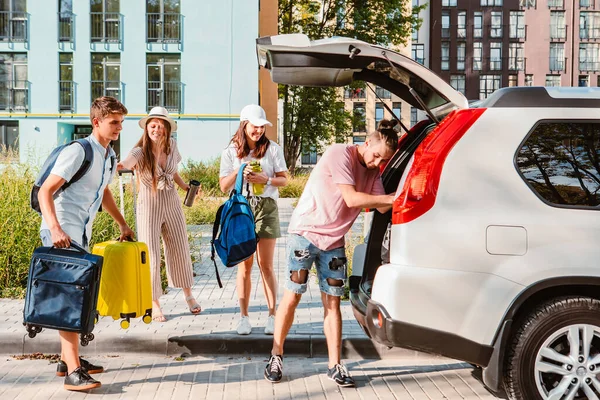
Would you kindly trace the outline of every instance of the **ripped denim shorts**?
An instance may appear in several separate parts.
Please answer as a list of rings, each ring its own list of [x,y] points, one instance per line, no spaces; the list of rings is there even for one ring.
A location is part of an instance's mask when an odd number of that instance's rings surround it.
[[[347,260],[345,254],[345,248],[341,247],[325,251],[320,249],[315,246],[308,240],[302,236],[290,233],[287,243],[288,257],[286,281],[285,288],[297,294],[302,294],[306,292],[307,288],[307,284],[294,282],[292,279],[292,273],[296,271],[300,276],[299,271],[303,270],[307,271],[307,277],[313,263],[315,263],[320,289],[325,294],[341,297],[344,293],[344,285],[347,278]],[[329,283],[335,283],[333,286]]]

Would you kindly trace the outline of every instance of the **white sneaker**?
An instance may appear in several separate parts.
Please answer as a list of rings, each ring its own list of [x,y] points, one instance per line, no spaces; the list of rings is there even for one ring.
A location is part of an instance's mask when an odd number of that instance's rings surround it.
[[[242,316],[238,324],[237,329],[237,333],[240,335],[248,335],[251,333],[252,327],[250,323],[249,318],[248,316]]]
[[[265,327],[264,332],[267,335],[272,335],[274,334],[275,320],[275,316],[271,315],[272,316],[268,316],[267,322]]]

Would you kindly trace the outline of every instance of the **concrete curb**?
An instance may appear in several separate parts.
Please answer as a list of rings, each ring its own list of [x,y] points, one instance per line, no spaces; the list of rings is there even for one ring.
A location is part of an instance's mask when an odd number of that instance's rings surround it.
[[[87,355],[138,354],[161,356],[197,355],[212,356],[269,356],[274,337],[261,334],[242,336],[235,334],[199,334],[179,336],[170,336],[151,334],[136,334],[124,333],[119,335],[109,334],[97,334],[94,340],[84,347],[80,347],[81,353]],[[436,357],[413,350],[398,348],[388,348],[365,337],[345,336],[342,342],[342,356],[346,359],[414,359]],[[58,336],[54,331],[45,329],[34,338],[29,338],[27,333],[2,335],[0,342],[0,354],[10,355],[29,354],[38,352],[47,354],[60,353],[60,344]],[[312,334],[302,335],[288,335],[285,344],[285,354],[306,357],[327,357],[327,348],[325,336]]]

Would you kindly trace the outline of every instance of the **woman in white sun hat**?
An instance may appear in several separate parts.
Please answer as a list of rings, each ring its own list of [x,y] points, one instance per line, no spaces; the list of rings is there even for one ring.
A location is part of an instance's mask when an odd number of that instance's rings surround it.
[[[220,168],[220,185],[222,192],[232,191],[241,163],[260,162],[261,172],[253,172],[252,166],[247,166],[244,171],[245,182],[264,185],[263,194],[254,194],[253,185],[249,185],[253,198],[250,202],[253,209],[258,237],[257,253],[269,313],[264,332],[272,335],[274,331],[274,321],[277,293],[277,283],[273,268],[273,258],[277,238],[280,237],[280,229],[277,202],[279,195],[278,188],[287,185],[287,169],[282,149],[277,143],[268,139],[265,134],[266,125],[273,126],[266,118],[265,112],[260,106],[252,104],[243,108],[240,114],[240,124],[229,145],[222,153]],[[241,317],[237,327],[238,334],[243,335],[250,334],[252,329],[248,313],[249,300],[251,291],[251,272],[254,256],[238,265],[237,280],[237,291],[239,299]]]
[[[162,107],[153,107],[148,115],[139,121],[139,125],[144,131],[142,136],[125,160],[118,164],[119,168],[136,169],[138,178],[141,182],[138,199],[138,239],[148,245],[150,257],[153,299],[153,320],[164,323],[166,319],[160,307],[159,299],[162,294],[160,273],[161,257],[161,235],[163,240],[168,282],[170,287],[182,288],[189,309],[192,314],[200,314],[201,308],[190,291],[193,283],[193,273],[185,219],[175,184],[186,192],[190,186],[184,182],[177,172],[181,158],[176,142],[170,135],[177,130],[177,124],[169,115],[168,111]]]

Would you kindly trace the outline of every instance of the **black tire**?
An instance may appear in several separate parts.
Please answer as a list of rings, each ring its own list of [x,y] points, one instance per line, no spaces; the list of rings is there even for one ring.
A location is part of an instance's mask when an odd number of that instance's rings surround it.
[[[537,387],[536,382],[537,378],[535,373],[536,357],[543,343],[562,329],[569,326],[583,324],[600,327],[600,300],[577,296],[569,296],[552,299],[538,306],[527,315],[515,323],[516,331],[507,350],[507,355],[504,370],[504,387],[509,398],[515,400],[529,400],[544,399]],[[595,340],[592,345],[596,351],[600,351],[598,344]],[[587,398],[579,396],[575,398]]]

